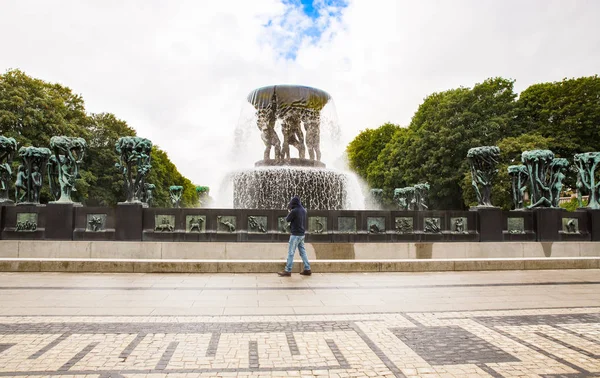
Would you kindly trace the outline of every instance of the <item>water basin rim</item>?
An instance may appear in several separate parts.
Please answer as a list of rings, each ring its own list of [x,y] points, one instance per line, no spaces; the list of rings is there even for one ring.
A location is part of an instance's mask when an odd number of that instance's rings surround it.
[[[285,104],[284,108],[291,106],[293,107],[320,110],[332,99],[331,95],[323,90],[307,86],[297,85],[273,85],[258,88],[250,92],[247,96],[247,101],[257,109],[261,109],[268,108],[271,104],[274,93],[277,97],[278,107]]]

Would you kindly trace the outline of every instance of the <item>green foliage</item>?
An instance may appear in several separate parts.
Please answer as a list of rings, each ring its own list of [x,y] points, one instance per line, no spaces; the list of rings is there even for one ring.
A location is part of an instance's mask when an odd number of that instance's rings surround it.
[[[567,158],[572,162],[574,154],[600,150],[600,77],[596,76],[566,79],[560,82],[534,84],[521,93],[518,102],[519,114],[516,121],[523,125],[526,132],[534,132],[546,137],[552,138],[555,142],[548,147],[559,157]],[[575,187],[576,175],[573,170],[565,179],[565,187]]]
[[[116,118],[113,114],[107,113],[100,114],[91,114],[89,118],[89,128],[91,132],[91,137],[88,144],[89,146],[88,154],[84,162],[83,167],[93,173],[94,179],[90,187],[86,202],[87,206],[111,206],[125,199],[126,195],[124,188],[124,180],[122,176],[114,166],[119,161],[119,157],[115,150],[115,144],[119,137],[128,136],[135,136],[135,131],[128,126],[125,121]]]
[[[157,145],[153,146],[151,155],[152,159],[152,168],[146,179],[147,183],[155,184],[156,188],[153,193],[153,207],[172,207],[169,194],[169,186],[176,185],[184,187],[181,202],[181,207],[192,207],[197,205],[198,197],[195,188],[191,181],[180,174],[176,167],[169,159],[166,152],[162,151]]]
[[[118,157],[115,148],[117,138],[125,136],[136,136],[136,132],[124,121],[109,113],[93,114],[86,114],[83,98],[73,93],[70,88],[29,77],[20,70],[11,70],[0,76],[0,135],[15,138],[20,146],[48,146],[51,136],[60,135],[85,138],[88,144],[88,149],[75,187],[77,191],[73,193],[73,200],[84,203],[88,206],[111,206],[125,199],[124,179],[115,168]],[[191,182],[180,174],[165,152],[155,147],[153,154],[152,169],[148,182],[155,184],[157,189],[155,205],[171,207],[167,188],[174,184],[185,186],[181,206],[195,206],[197,202],[197,195]],[[48,189],[48,180],[46,175],[40,197],[42,203],[53,200]],[[20,162],[17,158],[14,164],[16,169]]]
[[[513,91],[513,81],[500,78],[494,78],[475,85],[472,89],[461,88],[433,94],[427,97],[416,112],[408,128],[397,131],[390,142],[383,149],[376,162],[370,165],[371,170],[367,174],[369,184],[380,184],[388,200],[395,187],[408,186],[427,181],[431,186],[429,201],[433,208],[442,209],[454,209],[463,207],[461,182],[468,169],[466,162],[466,153],[472,146],[493,145],[500,137],[509,135],[514,115],[514,108],[516,95]]]
[[[572,79],[565,79],[560,82],[534,84],[521,93],[518,102],[519,111],[518,122],[524,126],[526,132],[534,131],[546,137],[551,137],[560,142],[560,145],[553,146],[553,152],[563,157],[572,158],[575,153],[597,151],[600,147],[600,134],[598,130],[600,123],[600,78],[595,76]]]
[[[346,151],[350,167],[363,179],[367,179],[368,171],[368,166],[375,160],[394,134],[400,127],[391,123],[387,123],[376,129],[367,129],[363,131],[347,146]]]
[[[570,200],[570,201],[563,203],[559,204],[560,207],[563,208],[568,211],[576,211],[579,207],[578,199],[575,197]],[[584,199],[583,199],[582,203],[583,207],[587,207],[588,201]]]
[[[405,157],[403,152],[406,144],[412,135],[411,129],[403,128],[398,128],[393,135],[391,139],[386,145],[377,157],[376,160],[371,162],[368,167],[367,178],[367,183],[374,188],[382,188],[384,191],[383,199],[384,203],[388,205],[392,203],[394,189],[400,187],[411,186],[404,179],[399,168],[401,160]]]
[[[28,76],[20,70],[12,70],[0,76],[0,130],[2,135],[15,138],[20,146],[47,146],[51,137],[57,135],[80,136],[87,140],[89,136],[86,126],[87,118],[82,97],[73,93],[69,88],[35,79]]]

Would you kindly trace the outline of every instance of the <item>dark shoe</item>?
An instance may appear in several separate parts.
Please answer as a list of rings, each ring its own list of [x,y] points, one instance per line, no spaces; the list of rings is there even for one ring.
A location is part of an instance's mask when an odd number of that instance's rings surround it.
[[[291,276],[291,272],[288,272],[284,270],[285,271],[278,272],[277,274],[282,277],[287,277]]]
[[[304,270],[299,274],[301,275],[310,276],[312,274],[311,270]]]

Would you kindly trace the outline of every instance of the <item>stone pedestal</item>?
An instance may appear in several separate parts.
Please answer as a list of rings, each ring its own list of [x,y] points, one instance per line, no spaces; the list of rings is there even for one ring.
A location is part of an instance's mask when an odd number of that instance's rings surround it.
[[[142,241],[143,225],[143,206],[141,202],[122,202],[117,204],[115,215],[115,239],[122,241]]]
[[[472,207],[470,211],[476,211],[478,215],[477,230],[479,234],[479,240],[482,242],[503,241],[503,218],[502,209],[498,207]]]
[[[559,208],[537,208],[533,209],[534,215],[534,227],[537,237],[537,241],[543,242],[556,241],[560,240],[559,237],[559,232],[562,228],[561,221],[561,214],[566,210]]]
[[[114,215],[115,209],[106,207],[89,207],[74,207],[74,223],[73,240],[115,240],[115,217]]]
[[[73,236],[74,222],[74,203],[60,203],[52,202],[47,204],[45,238],[51,240],[72,240]]]
[[[14,202],[9,200],[4,200],[6,201],[0,201],[0,234],[1,236],[1,231],[4,230],[5,226],[5,221],[4,223],[5,217],[5,208],[8,206],[14,206]]]
[[[594,209],[584,208],[588,215],[589,230],[591,237],[591,241],[600,241],[600,209]]]
[[[46,218],[46,205],[26,204],[20,204],[16,206],[3,206],[2,222],[4,226],[2,230],[2,239],[11,240],[41,240],[45,239]]]

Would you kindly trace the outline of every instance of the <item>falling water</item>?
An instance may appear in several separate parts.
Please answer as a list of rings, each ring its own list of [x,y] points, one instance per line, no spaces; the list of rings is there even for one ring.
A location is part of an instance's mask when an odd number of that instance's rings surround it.
[[[234,208],[273,209],[285,209],[293,196],[299,196],[306,208],[313,210],[339,210],[347,208],[348,204],[347,181],[347,176],[334,170],[319,168],[295,167],[259,167],[255,169],[237,172],[233,177],[234,187]]]

